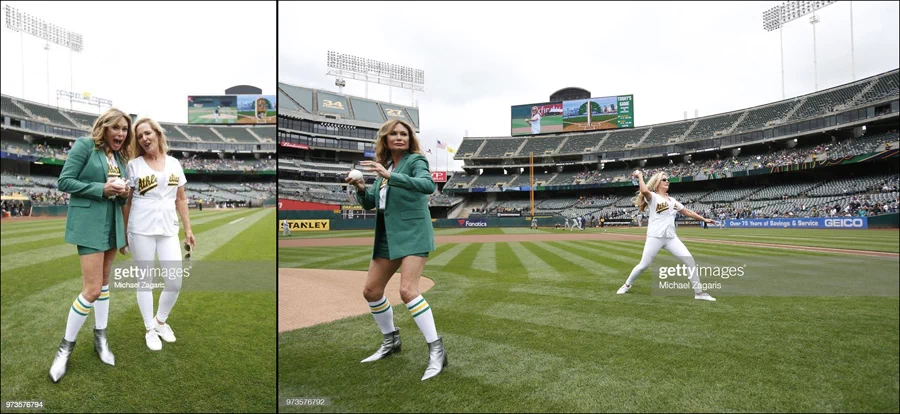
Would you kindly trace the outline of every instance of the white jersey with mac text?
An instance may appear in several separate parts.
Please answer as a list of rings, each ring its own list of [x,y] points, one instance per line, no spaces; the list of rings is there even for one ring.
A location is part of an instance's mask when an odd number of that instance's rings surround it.
[[[664,238],[672,238],[677,237],[675,230],[675,217],[677,212],[681,211],[685,207],[671,196],[667,199],[651,191],[651,197],[648,208],[649,217],[648,222],[647,237]]]
[[[178,219],[175,202],[178,188],[186,184],[186,178],[179,160],[166,155],[163,171],[156,171],[150,168],[142,156],[129,161],[127,168],[129,184],[133,189],[133,198],[127,226],[129,233],[150,236],[154,235],[169,236],[178,235],[179,229]]]

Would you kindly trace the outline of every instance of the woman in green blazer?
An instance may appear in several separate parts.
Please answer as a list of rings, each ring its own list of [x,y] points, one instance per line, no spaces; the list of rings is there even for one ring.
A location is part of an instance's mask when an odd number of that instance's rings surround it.
[[[65,334],[52,363],[49,374],[52,381],[57,382],[65,375],[69,357],[75,345],[76,336],[92,309],[95,315],[95,349],[102,361],[110,365],[115,365],[114,355],[110,351],[106,333],[109,305],[108,281],[110,269],[117,249],[123,249],[126,244],[122,207],[129,193],[123,177],[134,138],[131,119],[128,114],[114,108],[108,110],[96,120],[92,128],[91,137],[77,139],[69,151],[58,181],[58,190],[70,193],[65,236],[66,242],[76,245],[80,260],[83,284],[82,290],[69,309]]]
[[[356,199],[364,209],[377,209],[376,229],[373,253],[363,294],[383,335],[382,345],[375,353],[361,362],[377,361],[401,350],[399,330],[394,327],[392,307],[384,295],[386,285],[395,272],[402,266],[400,295],[424,336],[429,347],[429,362],[422,380],[437,376],[447,364],[446,352],[436,330],[431,308],[419,292],[418,285],[429,252],[434,251],[434,233],[428,205],[428,196],[437,189],[431,177],[427,159],[423,156],[413,128],[405,121],[391,120],[381,126],[375,145],[376,160],[364,162],[367,170],[377,173],[375,184],[367,189],[364,180],[345,179],[357,188]]]

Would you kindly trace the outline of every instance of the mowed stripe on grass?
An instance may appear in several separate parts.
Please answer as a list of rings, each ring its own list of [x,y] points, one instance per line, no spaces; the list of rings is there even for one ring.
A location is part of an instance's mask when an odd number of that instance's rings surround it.
[[[279,342],[280,361],[279,386],[279,396],[327,395],[332,403],[328,411],[433,411],[435,406],[469,411],[897,411],[899,301],[897,296],[840,296],[840,284],[833,284],[847,275],[830,275],[841,255],[770,248],[685,242],[699,264],[725,257],[743,261],[761,257],[775,265],[760,271],[789,275],[785,270],[802,265],[807,273],[823,275],[822,286],[834,288],[828,296],[721,296],[716,303],[696,301],[690,296],[661,296],[651,292],[649,269],[626,296],[614,294],[641,257],[644,240],[481,243],[441,245],[422,273],[435,280],[436,286],[426,295],[452,364],[440,377],[421,383],[427,352],[415,322],[403,312],[395,313],[395,324],[403,331],[404,352],[377,363],[361,365],[357,362],[375,350],[382,336],[369,314],[281,334]],[[854,283],[873,283],[872,289],[897,290],[889,275],[868,276],[863,272],[854,275]],[[663,250],[654,263],[678,262]],[[886,259],[869,271],[891,272]],[[304,248],[280,248],[281,253],[301,254]],[[839,247],[843,241],[829,240],[826,234],[820,241]],[[329,249],[318,248],[316,256],[329,255]],[[341,248],[330,248],[332,258],[341,254]],[[293,407],[282,407],[282,411],[298,411]]]
[[[117,366],[111,367],[99,363],[91,345],[94,317],[89,317],[79,335],[68,373],[61,384],[51,384],[47,378],[50,360],[64,330],[68,307],[82,286],[73,245],[59,245],[63,249],[71,250],[72,255],[3,272],[2,288],[3,401],[32,399],[39,395],[48,411],[102,411],[111,409],[129,411],[276,411],[271,391],[275,386],[275,301],[274,282],[271,291],[239,292],[208,292],[190,288],[188,279],[169,320],[178,336],[178,343],[165,345],[160,353],[147,350],[143,337],[143,327],[133,290],[113,290],[110,295],[109,335]],[[226,215],[199,215],[192,225],[199,244],[193,263],[213,260],[249,261],[274,259],[275,238],[269,229],[276,216],[273,209],[232,212],[246,219],[231,226]],[[151,387],[146,386],[148,379],[167,378]],[[270,272],[274,280],[274,263]]]

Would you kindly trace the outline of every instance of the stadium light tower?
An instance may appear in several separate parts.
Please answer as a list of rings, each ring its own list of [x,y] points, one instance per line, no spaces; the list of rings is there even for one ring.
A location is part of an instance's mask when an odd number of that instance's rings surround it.
[[[343,78],[345,74],[355,80],[363,80],[366,84],[365,95],[368,99],[368,82],[373,82],[389,86],[389,102],[392,102],[392,88],[396,87],[411,90],[412,96],[411,106],[416,107],[415,91],[424,92],[424,71],[408,67],[340,53],[332,51],[327,51],[327,63],[328,71],[326,75],[336,77],[336,85],[342,88],[346,84]]]
[[[816,33],[815,28],[816,24],[820,22],[820,18],[815,14],[816,11],[836,2],[837,1],[788,1],[763,12],[763,26],[766,31],[773,31],[777,29],[780,31],[781,55],[782,97],[785,100],[784,73],[783,40],[783,26],[792,21],[797,20],[811,13],[810,23],[813,28],[814,62],[815,90],[818,91],[817,66]],[[852,0],[850,6],[851,45],[852,77],[855,82],[855,57],[853,31]]]
[[[25,98],[24,90],[25,80],[24,57],[24,34],[28,34],[45,41],[44,49],[47,53],[47,104],[50,105],[49,66],[49,51],[51,42],[64,47],[70,50],[70,89],[73,89],[72,58],[72,52],[81,52],[83,48],[83,36],[55,25],[6,5],[4,8],[7,28],[20,33],[20,42],[22,46],[22,97]]]

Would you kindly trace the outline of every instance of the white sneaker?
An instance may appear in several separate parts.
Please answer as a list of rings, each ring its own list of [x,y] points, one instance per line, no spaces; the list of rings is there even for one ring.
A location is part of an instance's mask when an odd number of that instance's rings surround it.
[[[622,284],[624,285],[618,289],[617,294],[623,294],[629,291],[632,286],[626,284]]]
[[[167,324],[160,325],[157,321],[154,328],[154,332],[165,341],[171,343],[175,342],[176,338],[170,326]]]
[[[703,300],[715,302],[717,300],[716,299],[712,297],[712,296],[705,292],[701,292],[699,293],[695,293],[695,299],[698,300]]]
[[[153,351],[158,351],[162,349],[162,344],[155,330],[150,330],[146,331],[145,337],[146,343],[149,349]]]

